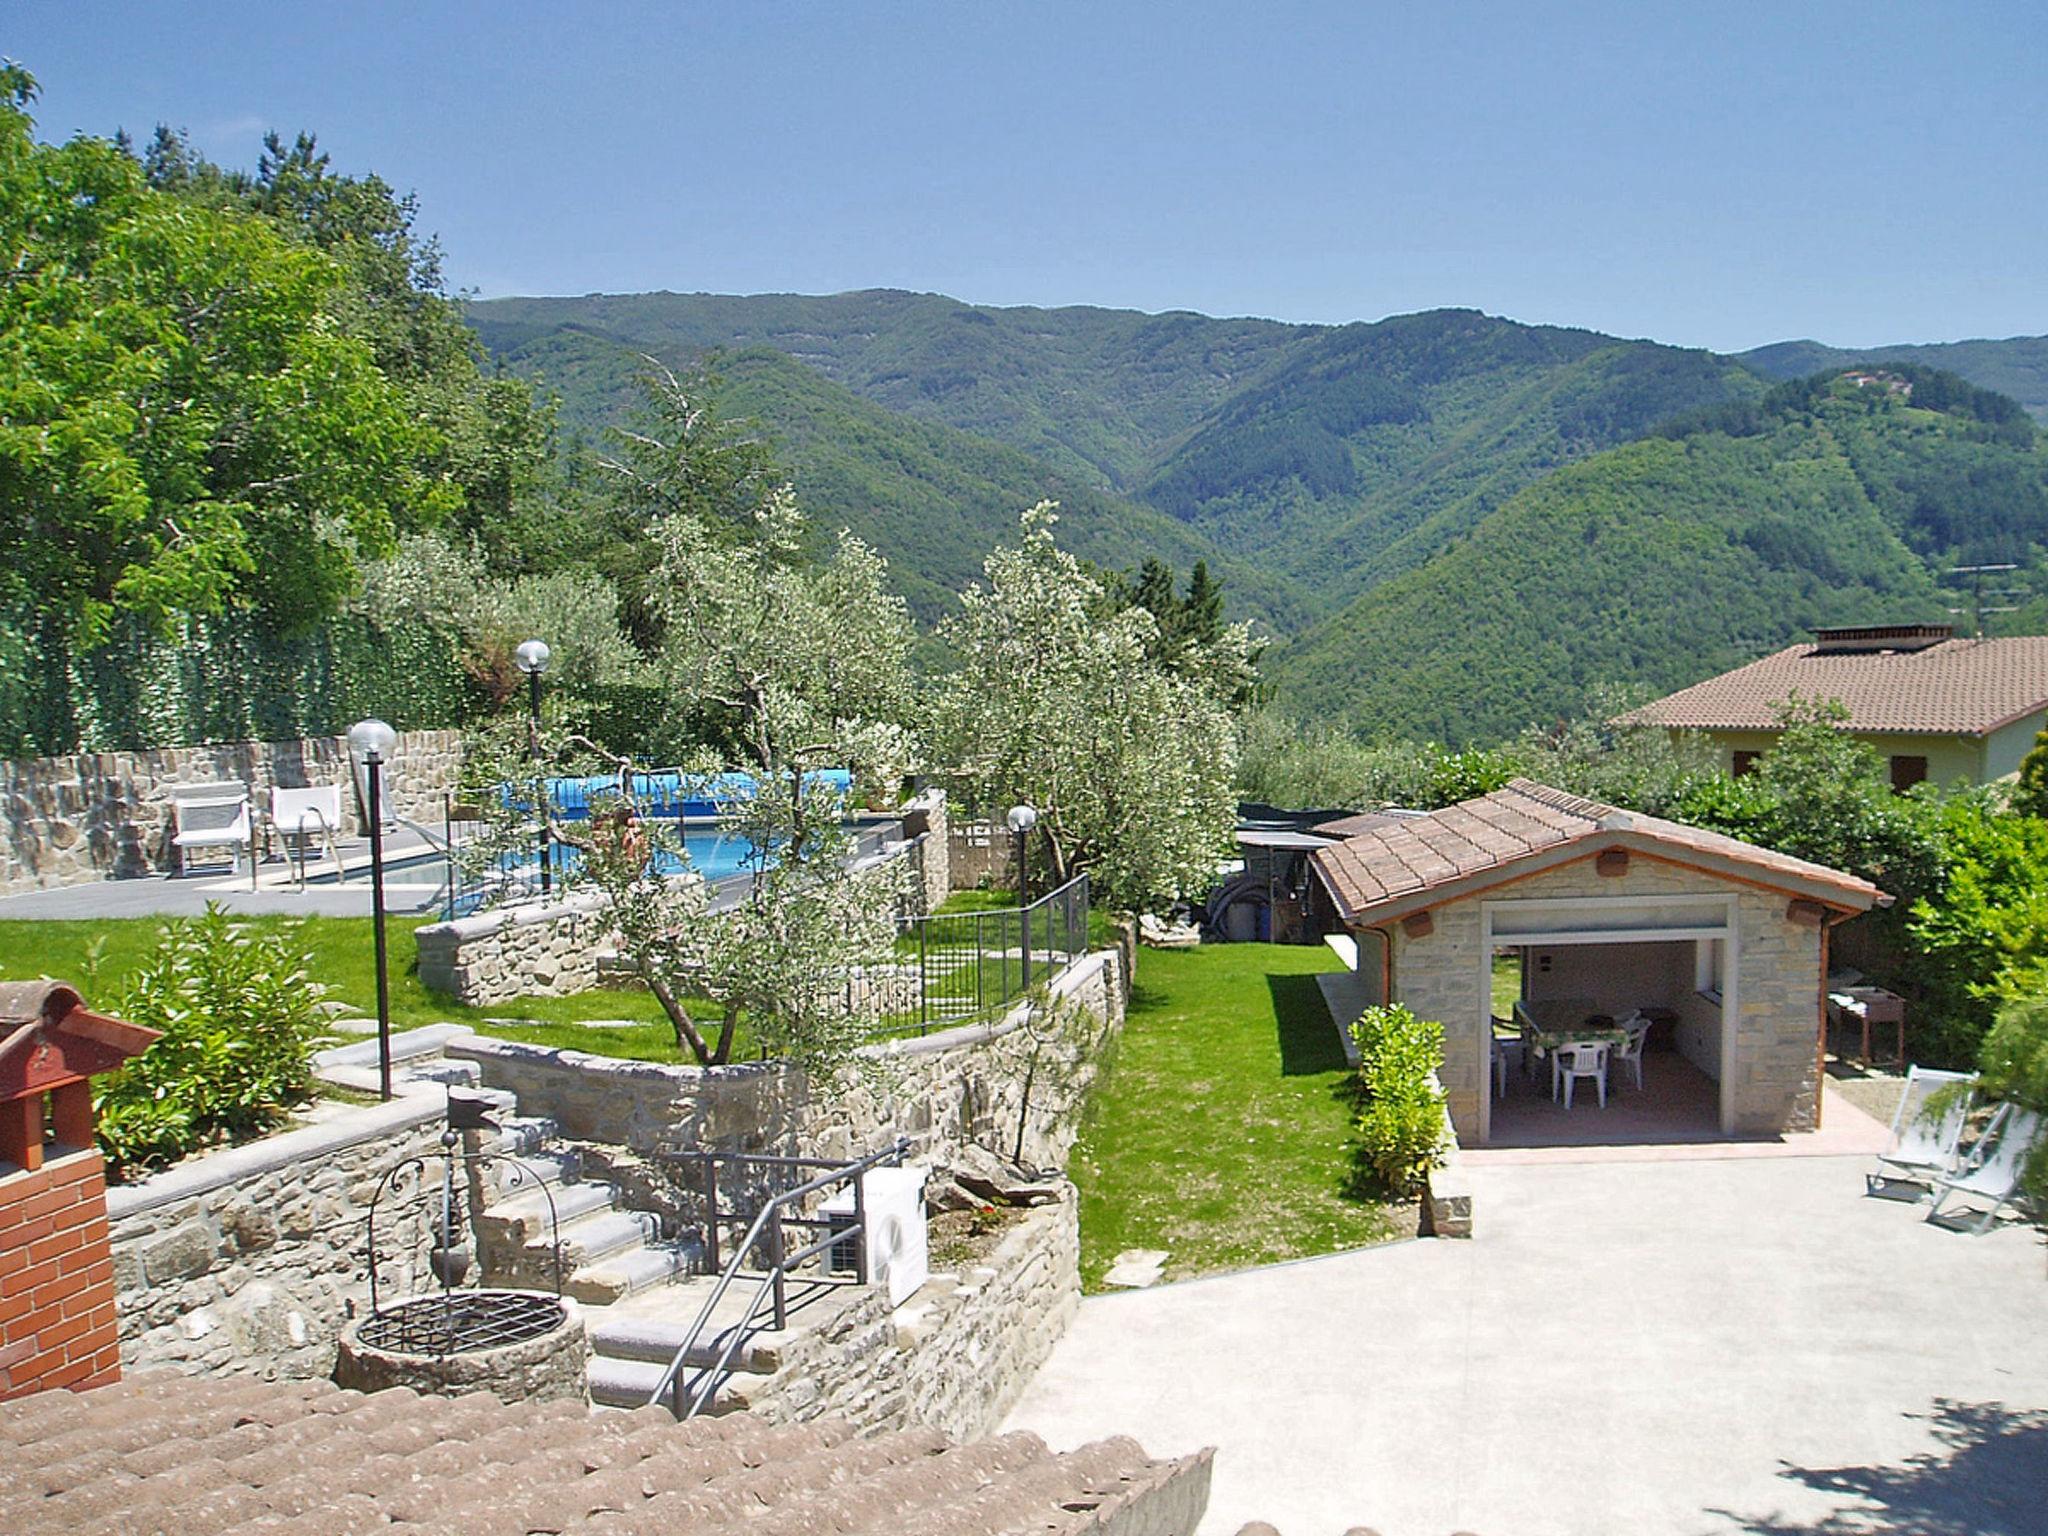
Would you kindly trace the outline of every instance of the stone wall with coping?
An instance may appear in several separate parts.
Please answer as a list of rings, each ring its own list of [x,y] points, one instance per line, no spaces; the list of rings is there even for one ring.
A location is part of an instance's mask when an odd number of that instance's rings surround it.
[[[346,831],[355,830],[355,798],[345,737],[328,737],[275,742],[253,742],[0,761],[0,893],[162,873],[175,869],[171,793],[181,785],[234,781],[250,786],[260,810],[268,789],[341,783]],[[462,751],[459,731],[404,731],[382,777],[393,815],[437,826],[445,796],[458,785]]]
[[[338,1335],[352,1313],[367,1311],[366,1217],[379,1178],[404,1157],[438,1151],[443,1099],[437,1090],[335,1113],[322,1122],[258,1142],[189,1159],[148,1180],[108,1190],[121,1358],[126,1368],[157,1366],[197,1373],[247,1372],[269,1377],[326,1377],[334,1367]],[[425,1279],[397,1258],[379,1276],[402,1296]]]
[[[946,791],[932,787],[921,792],[903,806],[901,813],[904,836],[916,843],[915,862],[920,913],[934,912],[952,893],[950,849],[950,816]]]
[[[962,1442],[988,1435],[999,1425],[1071,1321],[1080,1301],[1077,1198],[1072,1186],[1062,1183],[1059,1201],[1023,1210],[985,1259],[953,1273],[940,1273],[893,1311],[881,1286],[822,1328],[798,1338],[765,1381],[736,1380],[750,1410],[779,1423],[839,1417],[871,1432],[926,1425]]]
[[[800,1072],[780,1062],[750,1062],[710,1068],[630,1061],[480,1036],[448,1043],[450,1057],[478,1062],[484,1085],[516,1093],[524,1114],[551,1116],[569,1138],[611,1143],[641,1156],[706,1149],[848,1158],[888,1146],[900,1134],[917,1143],[917,1157],[939,1160],[971,1143],[1035,1167],[1062,1168],[1077,1131],[1080,1108],[1124,1019],[1125,991],[1118,952],[1105,951],[1085,957],[1053,984],[1053,1009],[1018,1006],[998,1022],[878,1043],[862,1050],[861,1070],[834,1093],[812,1093]]]
[[[600,950],[605,947],[607,897],[588,890],[561,899],[514,904],[416,929],[419,979],[424,986],[467,1006],[486,1006],[524,995],[567,996],[598,986]]]

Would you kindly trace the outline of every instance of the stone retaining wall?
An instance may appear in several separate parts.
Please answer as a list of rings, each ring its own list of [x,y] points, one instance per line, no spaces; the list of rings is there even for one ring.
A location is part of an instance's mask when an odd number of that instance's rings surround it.
[[[151,1180],[108,1190],[123,1367],[166,1366],[192,1373],[248,1372],[268,1377],[327,1377],[334,1367],[337,1336],[351,1313],[367,1310],[365,1221],[378,1178],[404,1157],[437,1150],[443,1101],[437,1092],[337,1114],[330,1122],[186,1161]],[[379,1281],[406,1295],[420,1278],[397,1267],[381,1270]]]
[[[486,1006],[524,995],[563,996],[589,990],[599,983],[599,953],[608,928],[603,916],[609,902],[600,892],[582,892],[557,901],[521,903],[416,929],[420,983],[466,1006]]]
[[[449,1042],[449,1056],[479,1062],[484,1084],[516,1093],[524,1113],[552,1117],[567,1137],[619,1145],[640,1156],[710,1148],[848,1158],[883,1148],[901,1134],[916,1141],[919,1157],[941,1160],[969,1143],[1039,1168],[1062,1168],[1078,1128],[1079,1110],[1124,1019],[1125,993],[1120,955],[1105,951],[1083,958],[1053,985],[1054,1009],[1017,1007],[996,1024],[960,1028],[868,1046],[861,1073],[838,1093],[812,1094],[798,1071],[780,1062],[751,1062],[713,1068],[634,1062],[482,1036]]]
[[[955,1274],[939,1274],[892,1312],[882,1287],[824,1327],[799,1339],[765,1383],[738,1382],[751,1410],[777,1423],[840,1417],[870,1431],[926,1425],[962,1442],[988,1435],[1000,1423],[1071,1321],[1080,1301],[1077,1195],[1064,1183],[1060,1201],[1024,1210],[984,1261]]]
[[[184,784],[239,780],[261,795],[272,788],[350,783],[350,766],[345,737],[326,737],[278,742],[253,742],[17,760],[0,763],[0,893],[160,873],[173,869],[171,791]],[[444,794],[456,788],[461,762],[461,735],[454,731],[403,732],[382,781],[394,815],[438,825]],[[343,799],[345,821],[354,828],[355,792],[347,787]]]

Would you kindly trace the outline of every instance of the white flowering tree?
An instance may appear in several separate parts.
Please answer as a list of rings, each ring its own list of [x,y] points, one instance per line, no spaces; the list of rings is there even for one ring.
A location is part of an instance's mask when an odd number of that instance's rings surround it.
[[[1014,802],[1037,807],[1039,835],[1057,881],[1088,870],[1106,901],[1137,910],[1205,893],[1231,848],[1237,732],[1229,707],[1206,678],[1237,676],[1237,666],[1173,667],[1162,661],[1156,620],[1143,606],[1118,606],[1101,583],[1055,542],[1055,506],[1045,502],[1023,514],[1019,543],[994,550],[985,563],[986,583],[963,594],[963,611],[944,628],[960,663],[938,691],[933,726],[934,760],[944,764],[969,803],[997,815]],[[1214,643],[1244,659],[1250,642],[1242,626],[1234,626]]]

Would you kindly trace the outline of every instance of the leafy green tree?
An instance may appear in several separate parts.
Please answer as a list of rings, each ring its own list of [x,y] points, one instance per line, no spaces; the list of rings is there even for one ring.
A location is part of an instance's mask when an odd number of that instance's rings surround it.
[[[1104,587],[1054,541],[1054,507],[1044,502],[1024,514],[1020,542],[994,551],[986,561],[987,584],[962,595],[963,612],[942,631],[960,663],[936,690],[933,735],[935,756],[972,806],[996,814],[1022,800],[1039,810],[1039,835],[1057,881],[1089,870],[1106,900],[1136,909],[1204,893],[1230,847],[1237,736],[1229,709],[1209,685],[1158,663],[1158,622],[1143,608],[1108,603]]]
[[[48,147],[32,140],[33,79],[11,65],[0,78],[0,241],[11,280],[0,288],[0,606],[33,612],[43,637],[61,649],[92,644],[121,612],[167,627],[177,616],[243,605],[300,626],[333,612],[355,588],[362,556],[387,549],[398,526],[439,520],[459,502],[458,490],[426,466],[439,442],[377,367],[373,350],[338,325],[346,278],[336,263],[252,218],[154,190],[135,161],[109,142],[86,138]]]
[[[2038,734],[2034,745],[2022,760],[2012,792],[2011,803],[2015,812],[2037,818],[2048,818],[2048,729]]]

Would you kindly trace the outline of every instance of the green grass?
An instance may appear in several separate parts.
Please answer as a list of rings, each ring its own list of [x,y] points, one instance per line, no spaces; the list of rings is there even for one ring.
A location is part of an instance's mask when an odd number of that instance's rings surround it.
[[[1082,1276],[1092,1290],[1120,1250],[1135,1248],[1168,1249],[1167,1279],[1253,1266],[1380,1242],[1413,1230],[1413,1212],[1362,1196],[1351,1185],[1351,1074],[1313,975],[1336,965],[1326,948],[1246,943],[1143,953],[1123,1039],[1095,1097],[1070,1169],[1081,1191]]]
[[[567,997],[523,997],[481,1008],[462,1007],[422,986],[417,976],[413,931],[422,921],[394,920],[387,924],[391,1018],[395,1031],[441,1022],[464,1023],[500,1037],[642,1060],[681,1061],[670,1025],[651,996],[639,990],[599,989]],[[0,922],[0,981],[48,976],[76,983],[90,1003],[113,995],[154,944],[161,924],[157,919]],[[312,917],[300,920],[258,916],[244,920],[255,929],[272,930],[297,923],[297,945],[313,956],[312,977],[329,988],[329,996],[351,1003],[368,1016],[376,1013],[373,928],[369,918]],[[625,1027],[584,1027],[585,1020],[632,1021]],[[734,1059],[750,1055],[743,1024]],[[97,970],[89,962],[90,946],[100,943]],[[490,1023],[499,1019],[531,1020],[518,1025]]]
[[[1521,996],[1522,986],[1521,962],[1519,954],[1511,953],[1494,956],[1491,977],[1491,1012],[1497,1018],[1512,1018],[1514,1006]]]

